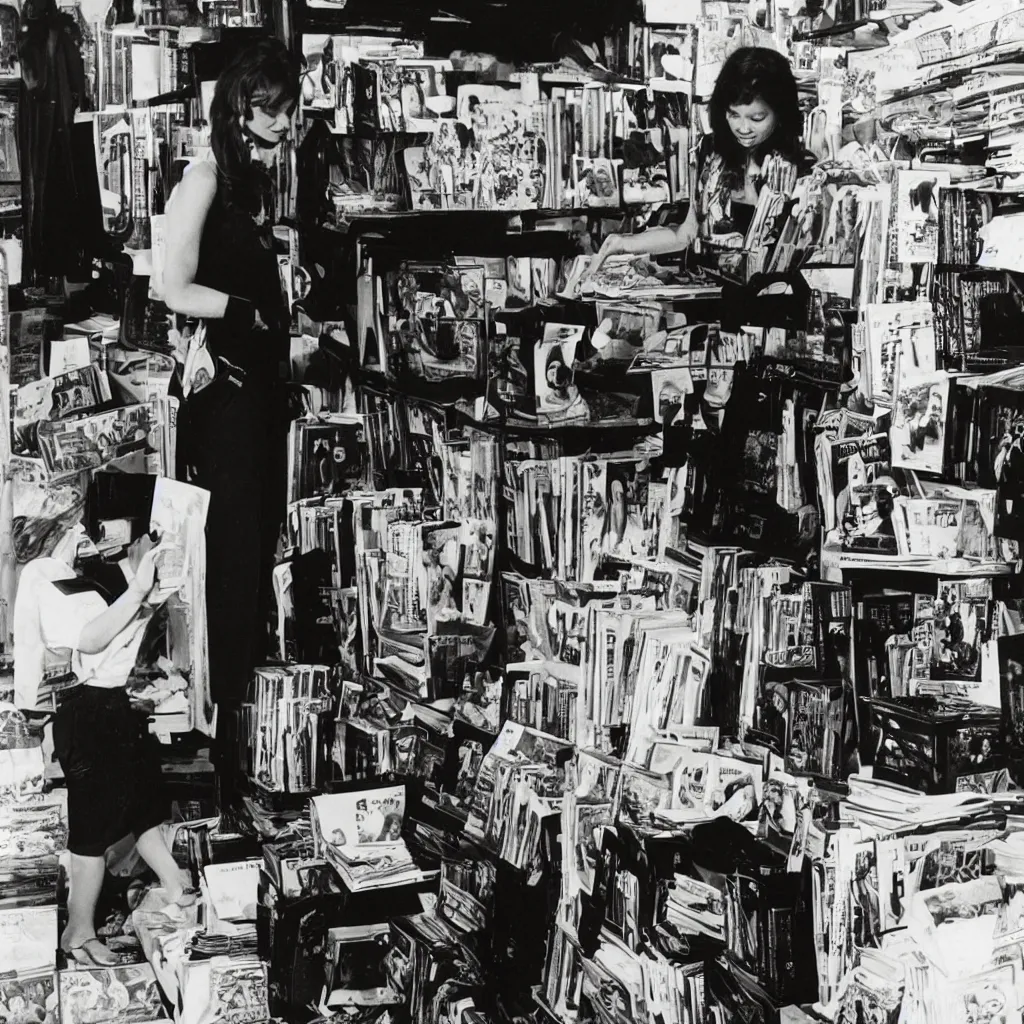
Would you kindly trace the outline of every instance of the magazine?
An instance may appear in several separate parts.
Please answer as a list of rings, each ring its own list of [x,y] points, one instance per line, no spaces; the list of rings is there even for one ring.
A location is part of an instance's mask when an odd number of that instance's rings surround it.
[[[900,263],[918,264],[922,263],[935,264],[938,259],[939,216],[939,189],[950,186],[949,171],[925,170],[899,170],[893,182],[896,241],[896,260]]]
[[[60,376],[34,381],[18,388],[13,401],[13,425],[16,450],[34,454],[37,447],[33,434],[35,427],[44,420],[57,420],[89,412],[111,400],[111,393],[107,375],[94,364],[80,369],[72,370]]]
[[[339,496],[361,481],[364,469],[362,455],[364,444],[362,417],[333,415],[316,421],[297,420],[292,422],[289,435],[288,462],[288,503],[309,498]]]
[[[396,1005],[403,1001],[402,994],[391,987],[385,971],[384,957],[390,947],[390,924],[386,923],[347,926],[330,928],[327,933],[328,953],[328,981],[325,1005],[334,1013],[345,1007],[358,1007]]]
[[[414,862],[402,837],[402,830],[405,807],[405,786],[392,786],[314,797],[310,803],[317,857],[322,857],[332,864],[351,891],[401,884],[426,877]]]
[[[64,476],[87,470],[96,470],[125,457],[160,450],[161,443],[158,437],[164,425],[153,420],[153,405],[135,405],[95,414],[79,420],[43,421],[38,424],[39,447],[47,472],[53,476]]]
[[[869,304],[866,313],[866,337],[869,361],[870,396],[875,403],[892,405],[897,368],[901,374],[932,373],[936,370],[935,359],[936,343],[932,304],[928,302],[903,302],[899,303]]]
[[[161,994],[153,969],[149,964],[57,972],[57,985],[61,1024],[137,1024],[165,1019]]]
[[[218,920],[232,922],[255,921],[258,898],[257,890],[260,870],[260,861],[243,861],[226,864],[209,864],[204,867],[203,873],[210,902]]]
[[[577,347],[582,343],[584,327],[546,323],[543,340],[534,347],[534,376],[537,404],[537,414],[542,422],[563,424],[589,421],[591,411],[574,380]]]
[[[403,263],[397,271],[388,271],[384,284],[387,304],[386,369],[392,377],[408,373],[427,381],[442,381],[457,378],[479,379],[484,375],[486,288],[483,266]]]
[[[896,542],[892,520],[893,500],[901,492],[892,475],[889,438],[884,434],[834,441],[830,444],[832,465],[830,487],[821,491],[825,506],[825,528],[838,532],[843,549],[884,553],[896,553]],[[827,502],[832,495],[831,507]]]
[[[941,474],[945,466],[946,434],[950,411],[950,378],[945,374],[918,374],[907,373],[901,375],[898,392],[895,397],[891,436],[893,465],[905,469]]]

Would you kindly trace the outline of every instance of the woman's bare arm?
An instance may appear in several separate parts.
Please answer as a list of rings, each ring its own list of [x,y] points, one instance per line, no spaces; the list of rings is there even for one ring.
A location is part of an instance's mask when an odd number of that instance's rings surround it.
[[[143,554],[135,574],[126,591],[103,612],[84,626],[78,640],[77,649],[81,654],[92,655],[100,653],[132,622],[154,586],[156,579],[156,559],[159,548],[151,548]]]
[[[224,317],[229,298],[228,294],[194,283],[198,266],[200,245],[205,222],[217,190],[216,170],[211,164],[199,163],[188,170],[175,190],[167,209],[166,247],[164,265],[164,300],[171,311],[189,316],[217,319]]]
[[[587,277],[595,273],[609,256],[619,254],[648,254],[654,256],[687,250],[696,238],[698,230],[696,203],[691,203],[687,216],[682,224],[676,226],[652,228],[632,235],[610,235],[605,241],[596,257],[587,270]]]

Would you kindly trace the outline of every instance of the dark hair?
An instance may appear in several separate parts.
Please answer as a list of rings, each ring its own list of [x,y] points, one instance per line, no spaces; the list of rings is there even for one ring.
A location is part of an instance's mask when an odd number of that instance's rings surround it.
[[[247,46],[236,54],[218,77],[210,110],[211,144],[220,177],[232,198],[257,213],[271,182],[265,168],[251,161],[249,145],[242,131],[241,121],[252,119],[254,106],[273,112],[295,106],[299,96],[300,65],[283,43],[274,38],[266,38]]]
[[[726,60],[718,76],[709,105],[714,149],[722,157],[727,169],[738,175],[744,171],[747,151],[737,141],[728,123],[727,112],[731,107],[747,104],[759,99],[771,109],[776,119],[773,135],[760,149],[758,157],[774,151],[798,164],[802,154],[802,115],[799,105],[796,82],[787,58],[773,50],[761,47],[743,47],[733,52]]]

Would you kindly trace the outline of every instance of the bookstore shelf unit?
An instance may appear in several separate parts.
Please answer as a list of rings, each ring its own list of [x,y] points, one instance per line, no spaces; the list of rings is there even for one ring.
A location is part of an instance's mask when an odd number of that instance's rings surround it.
[[[662,1024],[1022,1024],[1024,767],[1024,371],[1021,228],[1024,19],[1011,1],[747,5],[706,0],[448,1],[223,0],[200,7],[147,0],[131,12],[146,28],[81,21],[94,109],[74,125],[96,159],[97,255],[75,271],[100,283],[67,296],[25,282],[8,317],[7,260],[0,260],[3,508],[14,544],[0,546],[6,688],[19,554],[78,506],[112,560],[145,529],[172,532],[191,570],[167,603],[166,639],[130,684],[159,740],[174,798],[171,849],[200,891],[196,905],[169,909],[120,849],[101,898],[102,936],[124,961],[109,969],[53,958],[53,932],[67,920],[66,795],[43,756],[47,718],[73,679],[68,659],[44,667],[39,703],[23,715],[0,705],[0,1019],[74,1024]],[[275,164],[279,261],[292,307],[285,523],[273,573],[271,648],[240,709],[214,708],[205,666],[205,499],[178,452],[180,359],[151,267],[175,161],[203,153],[204,91],[232,49],[271,29],[304,59],[294,134]],[[605,238],[683,223],[706,169],[712,87],[738,44],[781,52],[795,75],[808,167],[790,183],[763,177],[748,220],[731,192],[690,253],[592,260]],[[205,748],[230,735],[238,790],[218,808]],[[0,84],[0,130],[13,101]]]

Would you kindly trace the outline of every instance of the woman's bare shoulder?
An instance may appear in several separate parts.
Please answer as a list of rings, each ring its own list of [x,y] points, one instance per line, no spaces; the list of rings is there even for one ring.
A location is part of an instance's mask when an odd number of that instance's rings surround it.
[[[209,205],[217,191],[218,184],[216,168],[212,162],[204,161],[196,161],[185,170],[181,180],[175,188],[171,198],[171,203],[183,202]]]

